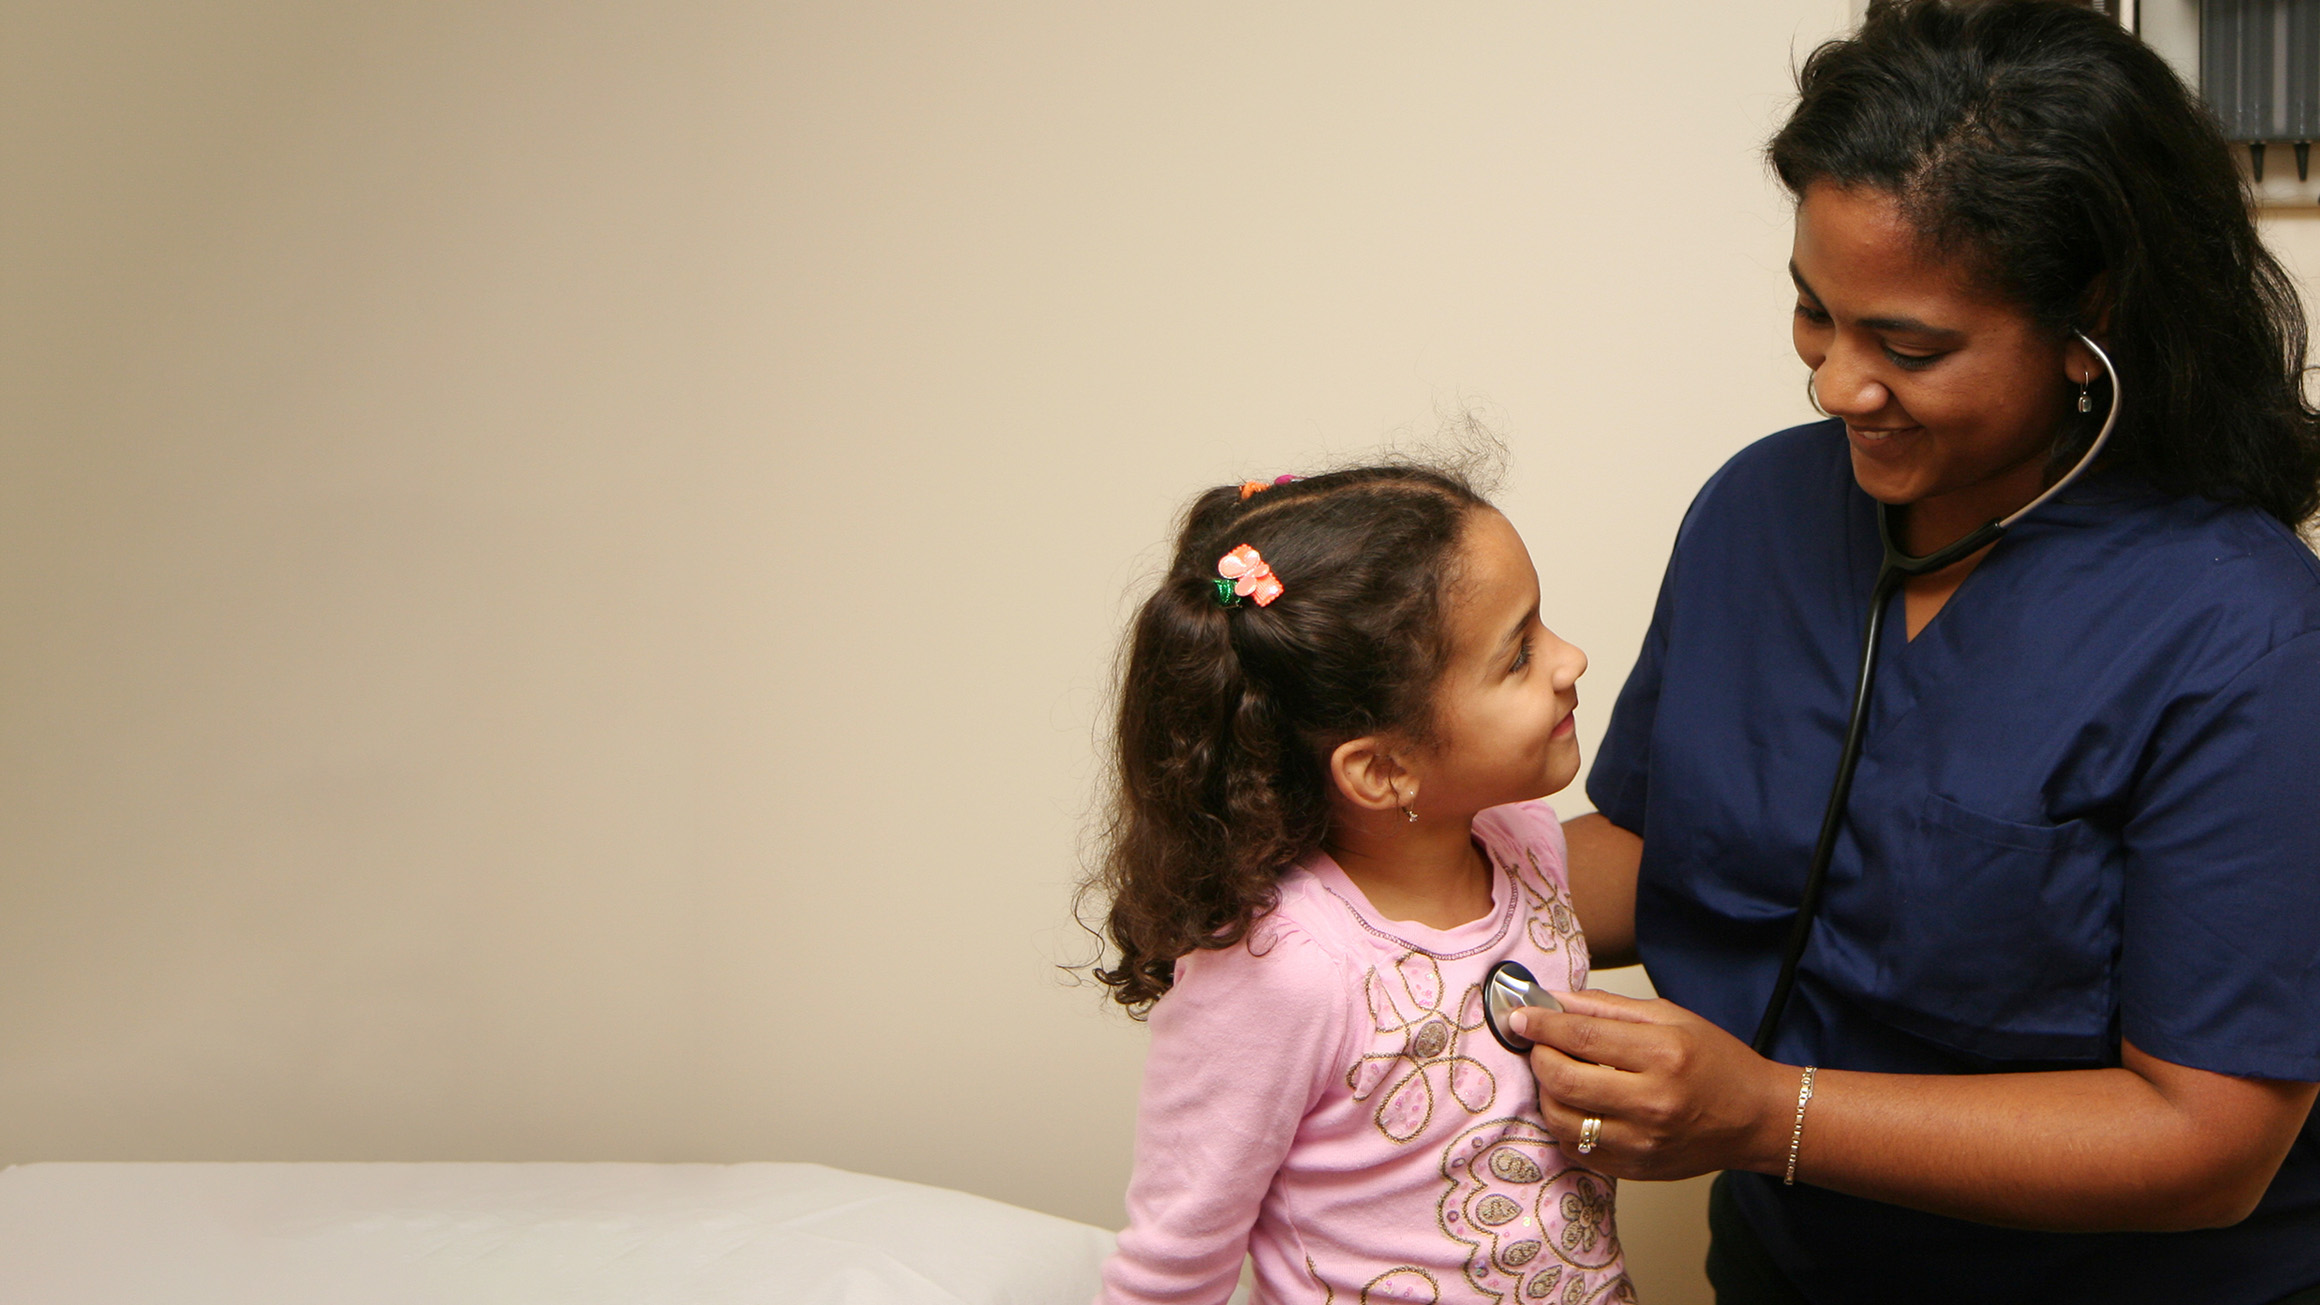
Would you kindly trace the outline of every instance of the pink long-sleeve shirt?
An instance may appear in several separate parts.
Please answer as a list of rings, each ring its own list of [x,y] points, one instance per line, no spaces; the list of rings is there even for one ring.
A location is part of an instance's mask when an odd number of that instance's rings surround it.
[[[1321,854],[1284,876],[1278,903],[1243,946],[1195,953],[1178,961],[1173,988],[1151,1011],[1152,1041],[1141,1094],[1128,1225],[1103,1273],[1105,1304],[1216,1305],[1233,1291],[1245,1252],[1253,1265],[1258,1300],[1276,1305],[1480,1301],[1527,1305],[1633,1300],[1612,1215],[1614,1181],[1580,1165],[1546,1134],[1527,1061],[1498,1045],[1483,1023],[1481,985],[1492,964],[1517,959],[1550,989],[1584,987],[1589,957],[1570,906],[1561,826],[1543,801],[1485,810],[1472,827],[1493,868],[1493,908],[1482,918],[1448,930],[1381,918],[1336,863]]]

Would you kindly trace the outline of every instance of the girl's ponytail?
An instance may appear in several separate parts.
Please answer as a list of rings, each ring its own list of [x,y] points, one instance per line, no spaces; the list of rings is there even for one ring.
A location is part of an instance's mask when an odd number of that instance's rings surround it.
[[[1137,1015],[1170,988],[1176,959],[1194,950],[1239,945],[1275,898],[1280,873],[1320,848],[1329,815],[1327,755],[1344,740],[1392,728],[1421,739],[1428,733],[1427,704],[1446,652],[1440,603],[1467,513],[1485,504],[1462,480],[1441,471],[1381,466],[1332,473],[1252,493],[1250,487],[1221,487],[1204,493],[1187,512],[1168,575],[1137,612],[1126,650],[1114,743],[1114,795],[1100,864],[1085,888],[1110,899],[1107,934],[1120,959],[1093,974]],[[1243,543],[1260,552],[1286,588],[1278,600],[1227,605],[1217,586],[1219,560]]]

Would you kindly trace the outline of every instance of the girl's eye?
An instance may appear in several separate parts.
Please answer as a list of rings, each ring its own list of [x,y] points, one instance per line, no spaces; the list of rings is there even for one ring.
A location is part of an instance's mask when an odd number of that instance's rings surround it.
[[[1532,643],[1530,638],[1526,636],[1523,640],[1510,668],[1510,673],[1520,670],[1530,662],[1532,654]]]

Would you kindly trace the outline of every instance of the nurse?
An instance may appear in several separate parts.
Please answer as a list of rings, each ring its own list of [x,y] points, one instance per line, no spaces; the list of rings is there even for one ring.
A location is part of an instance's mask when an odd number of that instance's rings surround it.
[[[2303,396],[2304,322],[2292,285],[2259,242],[2224,141],[2162,62],[2108,18],[2057,2],[1876,4],[1857,36],[1817,50],[1769,156],[1795,200],[1793,339],[1829,420],[1776,434],[1744,450],[1702,487],[1679,532],[1644,648],[1620,696],[1588,788],[1600,812],[1569,823],[1574,895],[1599,966],[1641,958],[1663,1001],[1575,994],[1566,1013],[1523,1011],[1548,1123],[1612,1175],[1665,1179],[1715,1170],[1710,1271],[1721,1301],[2192,1301],[2228,1305],[2320,1300],[2320,1139],[2308,1122],[2320,1073],[2320,564],[2297,534],[2320,506],[2320,424]],[[2026,504],[2087,448],[2113,398],[2101,364],[2073,331],[2100,343],[2118,369],[2121,419],[2097,466],[1988,550],[1895,596],[1861,760],[1817,920],[1767,1056],[1749,1050],[1778,968],[1837,761],[1880,552],[1876,505],[1893,509],[1902,548],[1924,555]]]

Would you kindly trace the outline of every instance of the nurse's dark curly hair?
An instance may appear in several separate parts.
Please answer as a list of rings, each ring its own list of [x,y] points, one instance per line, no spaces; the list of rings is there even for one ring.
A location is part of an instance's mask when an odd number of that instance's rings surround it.
[[[1119,961],[1092,973],[1139,1018],[1171,986],[1176,959],[1197,950],[1237,946],[1275,901],[1279,874],[1321,847],[1329,814],[1328,754],[1350,738],[1388,731],[1422,742],[1432,737],[1432,697],[1448,654],[1444,615],[1466,522],[1487,503],[1464,478],[1447,470],[1377,465],[1322,474],[1243,496],[1241,486],[1209,489],[1186,512],[1166,577],[1135,615],[1121,676],[1111,805],[1098,864],[1082,892],[1109,900],[1105,934]],[[1220,606],[1215,587],[1219,559],[1240,544],[1253,546],[1286,587],[1270,605]]]
[[[2160,57],[2113,21],[2085,8],[2050,0],[1875,0],[1856,36],[1819,46],[1799,71],[1800,102],[1766,151],[1783,184],[1799,198],[1816,182],[1888,192],[1929,248],[1969,259],[1983,277],[2057,335],[2076,327],[2103,338],[2128,392],[2106,460],[2165,490],[2254,505],[2295,529],[2320,510],[2320,421],[2304,395],[2306,323],[2294,283],[2258,239],[2246,191],[2215,121]],[[2083,453],[2108,402],[2098,393],[2094,415],[2065,431],[2052,455],[2059,465]]]

